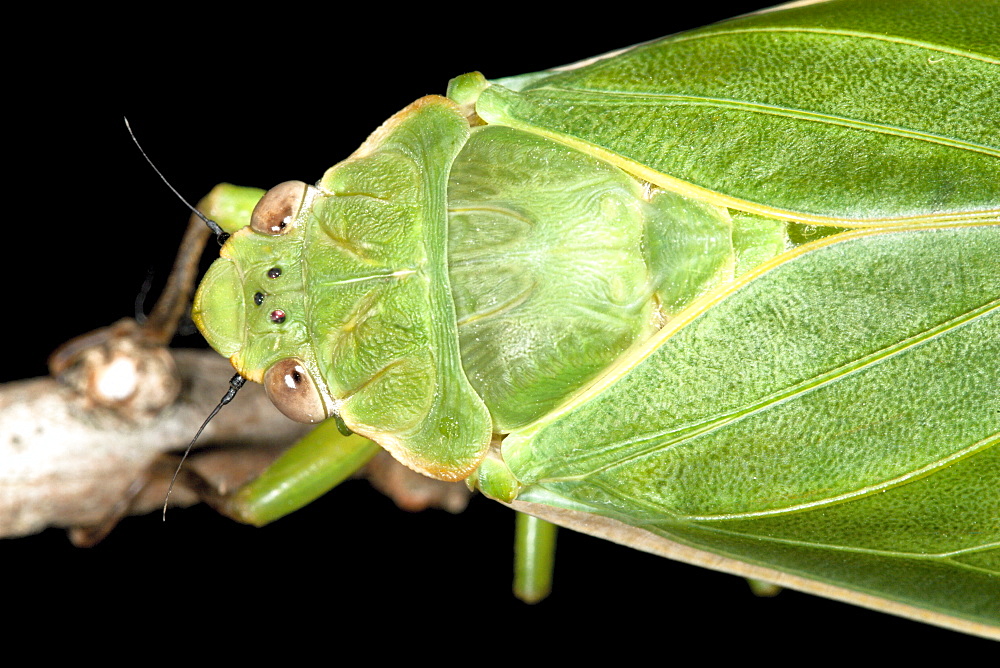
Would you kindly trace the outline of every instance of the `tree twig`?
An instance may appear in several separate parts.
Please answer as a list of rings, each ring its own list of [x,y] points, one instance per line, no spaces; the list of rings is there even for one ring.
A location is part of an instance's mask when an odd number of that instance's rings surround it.
[[[99,523],[128,487],[141,476],[158,455],[184,447],[207,413],[225,391],[231,368],[226,361],[210,351],[172,350],[181,388],[176,400],[155,416],[131,419],[48,377],[0,385],[0,537],[27,535],[49,526],[76,527]],[[250,478],[304,432],[306,426],[293,423],[273,408],[259,386],[246,388],[239,401],[217,417],[207,429],[200,448],[229,446],[224,455],[221,451],[192,463],[204,475],[224,488]],[[163,500],[160,492],[159,498],[137,503],[134,513],[147,512]],[[196,501],[190,493],[176,496],[176,505],[189,505]]]

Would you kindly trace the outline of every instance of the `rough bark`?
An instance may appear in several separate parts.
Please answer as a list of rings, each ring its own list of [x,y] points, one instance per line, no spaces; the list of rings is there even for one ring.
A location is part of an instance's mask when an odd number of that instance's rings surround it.
[[[134,482],[141,479],[153,460],[161,454],[185,448],[208,413],[225,392],[231,369],[226,360],[208,351],[172,351],[180,384],[177,398],[156,415],[135,417],[96,403],[93,398],[51,378],[39,378],[0,385],[0,538],[32,534],[49,526],[72,527],[88,526],[100,522]],[[304,426],[292,422],[273,409],[259,386],[248,386],[235,402],[224,409],[206,429],[198,448],[222,448],[193,458],[191,466],[225,490],[254,475],[304,432]],[[163,504],[163,485],[154,485],[137,499],[132,514],[145,513]],[[170,498],[173,505],[189,505],[197,499],[180,489]]]

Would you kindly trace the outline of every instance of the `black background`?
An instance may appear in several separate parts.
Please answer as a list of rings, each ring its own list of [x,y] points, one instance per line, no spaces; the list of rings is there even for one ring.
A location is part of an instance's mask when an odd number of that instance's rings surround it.
[[[179,191],[194,202],[219,181],[267,187],[292,178],[313,182],[391,114],[423,94],[444,93],[449,77],[477,69],[492,78],[545,69],[754,9],[768,3],[738,3],[693,9],[680,16],[661,6],[604,7],[601,14],[526,16],[514,9],[412,6],[409,15],[373,3],[365,20],[336,15],[337,7],[288,6],[257,15],[213,16],[177,13],[145,19],[127,17],[124,29],[104,34],[91,59],[67,54],[66,72],[46,70],[32,79],[18,108],[22,124],[7,131],[28,139],[28,150],[8,155],[15,176],[7,210],[4,380],[45,374],[45,357],[61,340],[132,314],[134,297],[149,268],[164,278],[188,214],[138,155],[121,120],[127,114],[143,146]],[[399,648],[475,661],[464,643],[497,636],[496,652],[519,661],[536,651],[512,641],[512,627],[567,656],[609,645],[622,659],[640,646],[664,657],[691,646],[708,656],[731,651],[797,656],[800,644],[851,649],[874,641],[888,650],[926,642],[955,648],[980,640],[793,592],[770,599],[755,599],[743,581],[564,531],[560,542],[554,594],[541,605],[525,607],[509,595],[513,520],[511,512],[479,497],[461,517],[439,512],[405,514],[361,482],[350,482],[305,510],[263,529],[239,526],[202,508],[173,512],[166,525],[156,516],[127,519],[105,543],[88,550],[73,549],[60,531],[0,543],[0,562],[6,574],[5,605],[107,638],[138,626],[160,641],[163,627],[185,620],[181,637],[210,631],[221,638],[237,633],[242,641],[313,630],[358,643],[373,629],[399,640],[376,646],[379,653]],[[179,346],[203,346],[197,335],[174,342]]]

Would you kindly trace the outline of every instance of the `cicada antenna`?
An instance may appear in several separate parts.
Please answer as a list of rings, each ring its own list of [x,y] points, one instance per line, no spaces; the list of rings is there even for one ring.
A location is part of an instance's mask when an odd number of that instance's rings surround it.
[[[182,468],[183,464],[200,435],[211,420],[218,414],[222,407],[231,402],[241,387],[246,383],[246,379],[237,373],[230,379],[229,383],[230,387],[224,396],[203,423],[187,447],[172,477],[165,496],[162,517],[165,522],[169,498],[177,478]]]
[[[162,517],[165,521],[170,496],[183,465],[197,440],[212,419],[218,414],[222,407],[230,403],[247,380],[237,373],[229,381],[229,388],[218,404],[204,421],[186,448],[169,484],[164,500]],[[220,227],[217,223],[206,216],[195,207],[190,204],[173,186],[148,156],[140,144],[128,121],[127,117],[123,117],[127,129],[134,143],[148,164],[180,201],[205,223],[216,237],[217,241],[221,245],[231,236]]]
[[[160,178],[182,203],[192,211],[197,216],[204,221],[215,236],[220,246],[231,236],[226,232],[213,220],[209,218],[192,205],[178,192],[157,167],[149,157],[141,146],[128,121],[127,117],[123,117],[127,129],[133,141],[144,158],[151,167]]]

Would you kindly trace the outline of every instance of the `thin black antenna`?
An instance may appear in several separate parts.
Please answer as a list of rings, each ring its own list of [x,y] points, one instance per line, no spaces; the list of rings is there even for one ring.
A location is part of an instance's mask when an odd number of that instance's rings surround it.
[[[155,172],[173,193],[196,215],[203,220],[218,240],[220,246],[231,236],[221,228],[217,223],[206,216],[196,208],[189,203],[170,183],[145,152],[138,141],[128,122],[127,117],[123,117],[126,126],[133,141],[142,155]]]
[[[187,447],[176,469],[168,487],[164,500],[163,511],[163,521],[166,521],[166,516],[169,498],[177,478],[185,461],[193,446],[207,425],[218,413],[226,404],[230,403],[242,386],[246,383],[246,379],[237,373],[229,381],[230,388],[218,404],[206,419],[198,430],[194,437]]]

